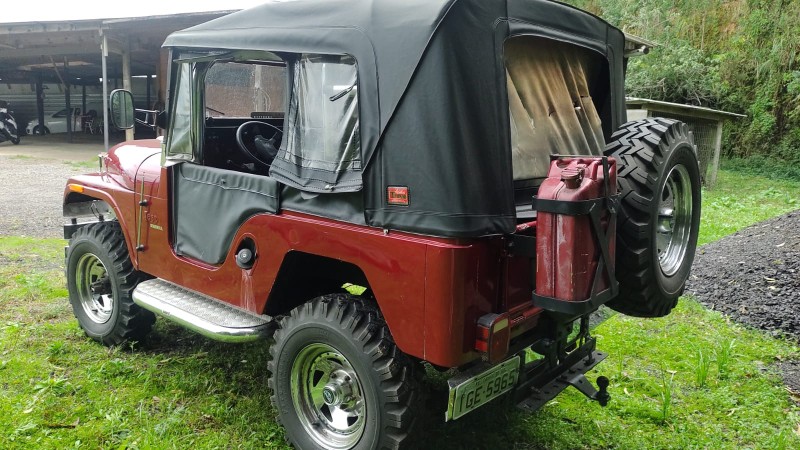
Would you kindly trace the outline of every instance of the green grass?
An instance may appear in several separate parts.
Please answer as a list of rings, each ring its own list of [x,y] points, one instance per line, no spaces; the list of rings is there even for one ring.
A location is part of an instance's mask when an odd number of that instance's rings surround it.
[[[80,169],[87,170],[92,169],[99,170],[99,163],[97,158],[93,158],[85,161],[65,161],[64,163],[76,169]]]
[[[267,348],[261,344],[232,347],[210,341],[160,320],[151,339],[139,349],[107,349],[87,339],[76,323],[66,297],[62,265],[64,241],[0,237],[0,431],[0,449],[63,448],[282,448],[282,430],[275,422],[266,387]]]
[[[800,181],[766,177],[738,171],[720,170],[716,184],[712,190],[704,189],[703,196],[701,227],[699,239],[700,245],[714,241],[748,226],[762,221],[800,208]]]
[[[450,425],[443,425],[425,435],[432,448],[500,448],[495,445],[502,442],[505,448],[574,449],[578,448],[663,449],[709,448],[720,449],[754,448],[773,449],[800,448],[800,440],[794,432],[800,419],[800,408],[791,402],[774,367],[775,362],[800,356],[795,345],[734,324],[717,313],[708,311],[692,299],[685,299],[673,314],[664,319],[646,320],[615,316],[595,330],[599,348],[611,354],[588,378],[604,375],[610,378],[612,399],[607,408],[600,408],[572,389],[567,390],[537,413],[530,415],[515,411],[510,405],[499,402]],[[696,383],[694,355],[697,349],[713,350],[720,340],[728,342],[734,339],[737,343],[724,376],[711,365],[706,386],[700,387]]]
[[[128,448],[287,448],[270,402],[267,386],[267,347],[260,343],[237,346],[214,343],[160,319],[150,339],[138,348],[109,350],[87,339],[77,325],[67,302],[63,274],[63,241],[0,237],[0,431],[0,449]],[[740,326],[686,298],[670,317],[648,321],[615,315],[595,330],[599,347],[611,356],[588,377],[609,376],[612,399],[607,409],[590,402],[571,388],[533,415],[520,412],[503,399],[452,423],[441,424],[442,410],[430,412],[434,420],[423,423],[424,448],[448,449],[479,448],[558,449],[737,448],[800,449],[800,438],[794,433],[800,422],[800,408],[792,402],[775,368],[775,362],[800,358],[797,344]],[[717,188],[706,193],[701,239],[706,243],[755,221],[790,210],[800,184],[777,182],[723,170]],[[736,198],[729,207],[720,206],[725,197]]]

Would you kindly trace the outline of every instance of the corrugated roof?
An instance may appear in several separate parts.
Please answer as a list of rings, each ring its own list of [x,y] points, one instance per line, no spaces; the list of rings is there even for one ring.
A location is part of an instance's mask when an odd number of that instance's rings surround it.
[[[641,98],[628,97],[626,100],[626,105],[654,106],[653,110],[681,110],[693,116],[710,116],[707,118],[718,118],[722,117],[739,118],[744,118],[746,115],[699,106],[682,104]]]

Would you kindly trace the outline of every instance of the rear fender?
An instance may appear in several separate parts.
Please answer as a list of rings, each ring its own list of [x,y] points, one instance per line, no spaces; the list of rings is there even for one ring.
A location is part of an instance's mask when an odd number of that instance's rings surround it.
[[[344,261],[296,251],[291,251],[285,256],[268,299],[265,313],[271,316],[276,316],[288,314],[294,308],[312,299],[325,294],[345,292],[345,284],[360,286],[366,289],[365,294],[371,292],[371,288],[364,273],[357,265]]]

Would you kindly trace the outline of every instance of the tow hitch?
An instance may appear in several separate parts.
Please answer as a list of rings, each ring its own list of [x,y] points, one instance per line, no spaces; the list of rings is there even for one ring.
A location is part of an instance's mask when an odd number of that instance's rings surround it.
[[[554,379],[538,387],[536,380],[529,383],[528,395],[520,400],[518,396],[518,407],[531,412],[539,409],[569,386],[573,386],[590,399],[596,401],[603,407],[607,406],[611,396],[608,392],[609,380],[603,376],[597,377],[597,388],[586,378],[585,373],[592,369],[607,356],[605,353],[594,351],[586,357],[580,360]]]
[[[565,373],[559,380],[573,386],[590,399],[596,401],[603,407],[607,406],[610,399],[610,395],[607,390],[610,381],[604,376],[599,376],[597,379],[597,383],[598,389],[595,389],[584,374],[578,374],[571,377]]]
[[[579,335],[566,348],[572,351],[568,353],[559,349],[555,342],[546,340],[533,346],[537,353],[544,355],[544,358],[529,364],[523,372],[522,380],[517,387],[516,399],[518,407],[531,412],[540,408],[569,386],[573,386],[590,399],[596,401],[603,407],[607,405],[610,399],[608,378],[600,375],[597,379],[597,389],[584,375],[606,358],[606,354],[596,350],[596,340],[590,335],[587,315],[581,319]]]

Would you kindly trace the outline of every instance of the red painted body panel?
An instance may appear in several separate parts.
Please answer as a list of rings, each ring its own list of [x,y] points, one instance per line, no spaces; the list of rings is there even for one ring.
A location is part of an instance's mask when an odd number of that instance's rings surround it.
[[[512,338],[532,329],[536,326],[543,309],[534,307],[531,301],[533,289],[534,269],[535,260],[528,257],[516,256],[505,257],[505,278],[504,293],[502,300],[504,304],[500,309],[504,311],[509,311],[509,318],[511,326]]]
[[[170,223],[169,167],[160,167],[158,155],[152,152],[159,145],[159,141],[146,141],[141,148],[131,144],[123,145],[111,151],[106,161],[107,175],[74,177],[70,182],[85,185],[85,194],[107,201],[117,212],[136,266],[143,271],[256,313],[263,313],[272,288],[285,257],[291,252],[304,252],[347,262],[359,267],[366,276],[397,344],[402,351],[440,366],[456,368],[481,356],[474,349],[477,318],[510,306],[504,298],[507,292],[513,292],[515,323],[524,326],[513,331],[517,334],[533,326],[540,310],[530,310],[530,278],[527,274],[521,284],[509,283],[506,270],[505,238],[497,237],[468,241],[420,236],[349,224],[289,211],[277,215],[260,214],[248,219],[237,232],[225,261],[217,267],[176,255],[173,250]],[[235,250],[244,237],[252,238],[257,246],[257,261],[250,270],[242,270],[235,263]],[[145,250],[136,253],[140,196],[143,180],[146,205],[142,210],[141,243]],[[143,162],[140,167],[133,163],[136,158]]]
[[[117,218],[125,235],[128,248],[129,254],[134,255],[135,243],[131,240],[130,230],[135,230],[135,220],[134,209],[130,207],[134,200],[132,191],[127,190],[105,175],[97,174],[87,175],[74,176],[67,181],[67,186],[64,192],[65,200],[72,192],[69,186],[71,184],[79,185],[84,187],[83,195],[91,197],[106,202],[116,212]]]
[[[600,256],[600,250],[594,237],[589,216],[573,216],[539,212],[537,216],[537,264],[536,291],[538,295],[569,301],[582,301],[590,298],[596,271]],[[568,158],[553,161],[547,178],[541,185],[538,195],[539,199],[546,199],[573,202],[600,198],[606,195],[603,166],[600,158]],[[616,189],[616,162],[612,157],[609,161],[609,185]],[[615,244],[615,229],[607,230],[610,252],[613,260]],[[598,293],[609,287],[609,281],[605,275],[598,284]],[[606,228],[609,224],[604,220]]]
[[[110,150],[107,155],[104,162],[106,169],[106,175],[121,186],[132,191],[138,190],[134,187],[134,178],[143,160],[148,156],[161,153],[161,141],[153,139],[151,140],[144,140],[122,143]],[[155,158],[157,166],[160,162],[160,158]]]

